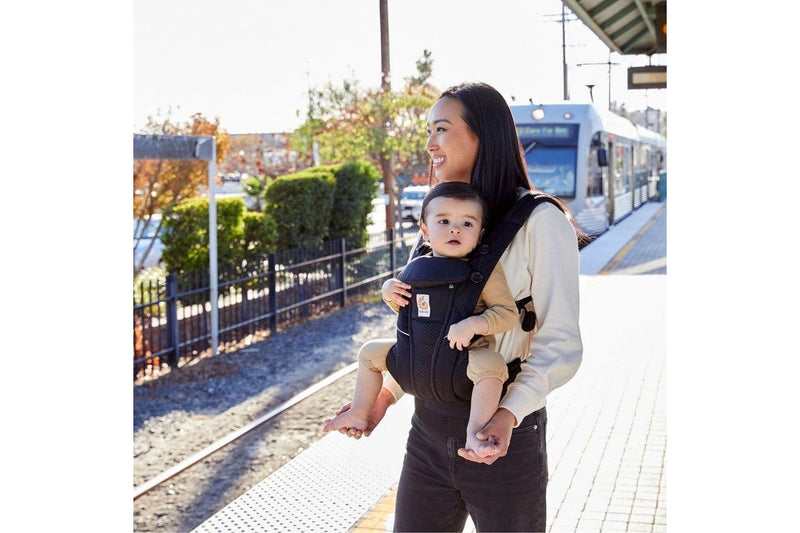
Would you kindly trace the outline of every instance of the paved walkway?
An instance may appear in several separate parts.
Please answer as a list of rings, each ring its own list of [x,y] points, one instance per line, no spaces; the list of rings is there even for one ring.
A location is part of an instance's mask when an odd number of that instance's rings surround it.
[[[649,225],[658,214],[666,212],[666,203],[648,202],[640,207],[606,232],[581,251],[581,260],[580,273],[584,275],[593,275],[607,272],[608,268],[626,254],[643,237],[642,233],[648,236],[647,242],[661,242],[661,249],[657,243],[651,253],[663,253],[666,257],[666,225],[653,226]],[[661,234],[657,233],[657,229],[661,229]]]
[[[571,381],[548,396],[548,458],[550,474],[548,493],[548,532],[599,531],[666,531],[666,408],[665,403],[666,275],[623,275],[666,273],[666,204],[649,203],[582,251],[581,302],[581,326],[585,352],[581,369]],[[194,530],[208,532],[233,531],[392,531],[395,489],[414,402],[406,395],[389,413],[373,436],[356,441],[337,434],[329,434]],[[583,267],[596,273],[613,275],[585,275]],[[464,531],[475,531],[470,521]]]
[[[601,274],[633,275],[648,274],[667,274],[666,237],[667,218],[666,211],[666,204],[662,204],[653,216],[601,271]]]

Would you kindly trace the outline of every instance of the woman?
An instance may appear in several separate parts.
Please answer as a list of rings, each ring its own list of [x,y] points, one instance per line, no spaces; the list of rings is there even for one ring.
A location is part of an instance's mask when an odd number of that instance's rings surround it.
[[[476,438],[496,445],[498,452],[482,458],[464,447],[465,437],[447,429],[457,425],[431,403],[416,402],[397,496],[394,527],[396,531],[462,531],[469,513],[478,531],[544,531],[546,527],[546,488],[548,476],[545,431],[547,418],[545,406],[547,394],[572,378],[581,363],[582,347],[579,325],[579,256],[576,232],[562,210],[546,201],[536,207],[499,260],[516,301],[531,295],[538,326],[531,335],[519,326],[496,336],[496,349],[508,358],[519,357],[521,366],[491,420],[476,434]],[[501,94],[484,83],[465,83],[445,90],[429,113],[427,149],[431,158],[430,184],[453,181],[470,183],[479,190],[489,206],[489,229],[496,224],[520,196],[531,191],[512,114]],[[384,416],[387,408],[403,393],[389,375],[368,418],[367,437]],[[362,432],[351,430],[345,433],[358,439]],[[397,295],[395,303],[402,304],[403,295]]]

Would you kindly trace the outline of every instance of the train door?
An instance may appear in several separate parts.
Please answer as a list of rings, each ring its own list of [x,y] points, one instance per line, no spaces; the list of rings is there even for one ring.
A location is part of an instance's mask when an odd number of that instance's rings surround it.
[[[638,152],[639,148],[637,144],[634,143],[631,150],[632,158],[631,160],[632,166],[632,208],[635,209],[640,205],[639,190],[639,181],[640,165],[639,161],[640,157]]]
[[[607,201],[607,208],[609,225],[613,225],[615,220],[615,214],[614,205],[615,193],[614,186],[615,180],[611,178],[615,167],[615,163],[614,144],[604,135],[604,140],[607,147],[607,163],[605,175],[605,184],[607,188],[605,194]]]
[[[658,195],[657,189],[658,179],[658,170],[656,161],[657,157],[657,151],[652,146],[646,146],[647,150],[648,190],[648,199],[650,200],[654,198]]]
[[[592,138],[589,147],[588,157],[586,161],[585,171],[586,175],[585,207],[576,218],[584,231],[591,234],[599,234],[608,229],[610,222],[608,215],[609,206],[608,181],[608,153],[604,148],[601,133],[597,132]]]
[[[633,207],[633,189],[632,154],[632,147],[629,141],[616,137],[610,143],[614,149],[609,151],[613,154],[613,166],[612,164],[614,197],[613,222],[616,223],[630,213]]]
[[[635,209],[642,205],[646,200],[646,191],[645,193],[647,170],[647,160],[645,146],[641,143],[635,143],[632,150],[633,156],[633,174],[634,183],[633,208]]]

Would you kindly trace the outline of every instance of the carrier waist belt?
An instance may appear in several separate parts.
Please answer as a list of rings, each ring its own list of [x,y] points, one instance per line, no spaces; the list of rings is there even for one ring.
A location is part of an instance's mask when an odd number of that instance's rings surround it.
[[[465,436],[470,410],[470,403],[445,403],[429,399],[422,399],[415,397],[415,415],[422,423],[440,433],[450,436]],[[508,386],[515,378],[521,369],[521,359],[516,359],[507,364],[509,376],[502,386],[501,398],[505,394]]]

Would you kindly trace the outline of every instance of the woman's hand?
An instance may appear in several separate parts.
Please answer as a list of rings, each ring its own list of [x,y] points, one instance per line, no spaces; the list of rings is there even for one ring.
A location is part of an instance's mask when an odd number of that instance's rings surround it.
[[[374,404],[367,416],[367,428],[362,431],[355,428],[343,428],[339,430],[340,433],[356,439],[360,439],[362,435],[368,437],[384,417],[388,409],[395,401],[394,396],[386,389],[382,387]],[[351,408],[351,403],[347,403],[334,414],[338,415],[347,411]]]
[[[476,435],[479,440],[487,442],[496,446],[498,452],[482,457],[478,456],[474,451],[463,448],[458,450],[458,455],[464,459],[489,465],[501,457],[505,456],[507,453],[513,428],[516,423],[516,418],[511,412],[504,408],[499,408],[488,422],[483,429],[479,430]]]

